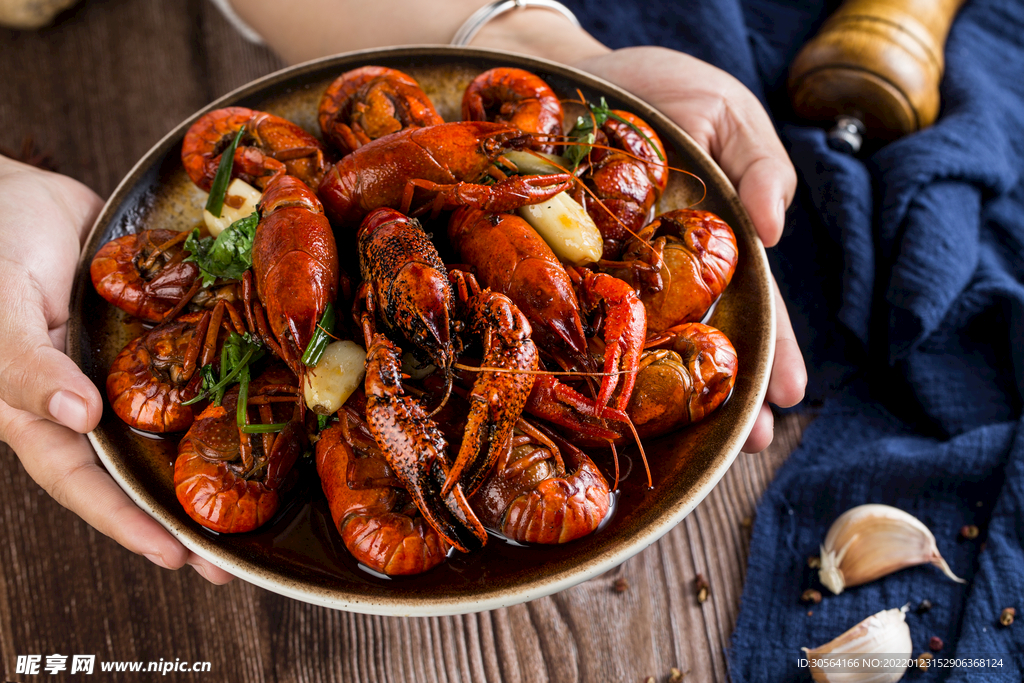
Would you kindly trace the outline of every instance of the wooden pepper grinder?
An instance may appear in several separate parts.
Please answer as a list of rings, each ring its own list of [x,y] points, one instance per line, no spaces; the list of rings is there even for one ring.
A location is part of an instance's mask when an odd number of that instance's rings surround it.
[[[944,46],[954,16],[965,0],[846,0],[824,24],[817,36],[805,45],[791,66],[788,86],[795,113],[807,119],[837,124],[829,134],[829,145],[855,154],[861,148],[862,138],[886,142],[931,125],[939,112],[939,85],[944,69]]]

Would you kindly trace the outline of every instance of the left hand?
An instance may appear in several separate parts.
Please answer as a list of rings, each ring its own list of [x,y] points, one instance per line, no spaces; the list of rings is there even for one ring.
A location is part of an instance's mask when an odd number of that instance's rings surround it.
[[[165,568],[177,569],[187,564],[213,583],[226,583],[232,576],[187,549],[164,528],[134,504],[103,468],[84,434],[97,426],[104,406],[98,389],[63,352],[69,314],[69,300],[80,248],[102,204],[100,198],[76,180],[0,157],[0,287],[5,297],[0,322],[0,438],[15,451],[28,474],[59,503],[79,515],[86,522],[128,549]]]

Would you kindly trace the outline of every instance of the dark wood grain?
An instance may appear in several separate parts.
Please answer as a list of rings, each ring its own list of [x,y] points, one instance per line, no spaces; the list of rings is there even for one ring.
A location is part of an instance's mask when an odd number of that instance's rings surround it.
[[[666,680],[673,666],[688,674],[687,680],[727,680],[724,650],[735,623],[743,581],[752,515],[757,500],[811,418],[803,413],[779,418],[775,444],[762,454],[742,454],[714,491],[684,522],[650,548],[606,574],[557,595],[505,609],[457,617],[404,619],[350,614],[299,603],[239,582],[215,588],[189,569],[171,573],[129,553],[64,510],[31,481],[10,449],[0,443],[0,653],[5,681],[81,680],[80,676],[27,676],[14,673],[18,654],[95,654],[98,661],[179,659],[212,662],[211,674],[167,674],[165,681],[312,682],[433,682],[486,681],[510,683]],[[172,126],[219,95],[283,66],[271,52],[244,42],[205,0],[169,3],[156,0],[94,0],[63,16],[56,26],[34,33],[0,32],[0,147],[19,150],[27,137],[51,156],[59,170],[81,180],[105,197],[142,154]],[[710,583],[710,599],[698,604],[693,581],[699,572]],[[136,681],[150,678],[129,673],[97,675],[95,680]]]

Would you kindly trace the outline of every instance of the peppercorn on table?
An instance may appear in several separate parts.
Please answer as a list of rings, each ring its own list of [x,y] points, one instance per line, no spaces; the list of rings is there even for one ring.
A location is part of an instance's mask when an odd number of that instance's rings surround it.
[[[18,672],[19,657],[41,656],[41,673],[50,655],[66,656],[67,667],[46,680],[80,680],[69,673],[74,655],[94,655],[96,662],[210,662],[209,681],[560,681],[668,681],[677,669],[688,680],[727,680],[724,653],[738,611],[755,502],[812,417],[796,412],[776,419],[776,443],[763,454],[741,454],[717,488],[684,522],[650,548],[609,573],[554,596],[492,612],[444,618],[390,618],[343,613],[294,601],[237,581],[222,587],[213,586],[189,569],[172,573],[128,552],[58,505],[30,479],[11,450],[0,443],[0,475],[6,495],[0,499],[0,651],[5,681],[32,681],[40,676]],[[106,196],[144,152],[180,121],[221,94],[284,65],[270,52],[245,42],[208,2],[164,3],[155,0],[88,1],[62,16],[57,25],[33,33],[0,29],[0,82],[4,83],[0,145],[5,154],[50,164]],[[138,673],[100,673],[97,680],[140,680]],[[203,680],[195,674],[171,670],[164,681]]]

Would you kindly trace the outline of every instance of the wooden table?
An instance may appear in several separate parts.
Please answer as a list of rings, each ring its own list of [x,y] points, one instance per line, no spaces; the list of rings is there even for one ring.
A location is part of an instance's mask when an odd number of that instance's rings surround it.
[[[811,419],[794,413],[778,420],[775,444],[762,454],[741,454],[715,490],[690,516],[658,543],[609,573],[557,595],[498,611],[448,618],[393,618],[350,614],[299,603],[238,581],[223,587],[212,586],[191,570],[169,572],[131,554],[59,506],[28,477],[10,448],[0,443],[0,658],[5,681],[82,680],[82,676],[16,674],[17,655],[95,654],[98,660],[211,661],[211,674],[168,674],[163,680],[368,682],[487,681],[666,681],[673,666],[695,681],[727,680],[724,651],[734,626],[744,577],[751,522],[756,501]],[[83,181],[105,197],[135,162],[174,125],[222,93],[284,66],[271,52],[246,43],[206,1],[93,0],[64,15],[55,27],[31,34],[0,30],[0,147],[17,151],[29,137],[38,150],[49,153],[58,170]],[[698,604],[694,584],[699,573],[710,582],[710,599]],[[98,674],[94,680],[150,680],[151,674]]]

